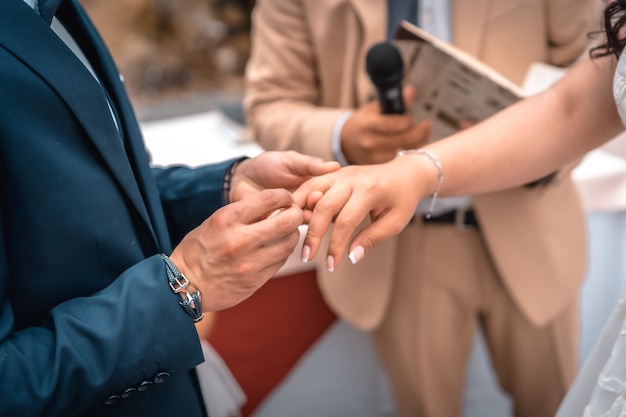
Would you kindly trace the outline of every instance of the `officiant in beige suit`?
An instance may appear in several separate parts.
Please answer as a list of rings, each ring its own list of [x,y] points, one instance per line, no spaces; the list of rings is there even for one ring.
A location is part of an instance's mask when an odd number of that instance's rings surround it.
[[[586,239],[583,213],[568,168],[563,168],[550,179],[507,191],[438,202],[431,219],[424,218],[429,205],[417,208],[415,218],[399,236],[379,245],[355,266],[347,260],[319,259],[319,284],[328,303],[343,319],[370,332],[391,381],[399,416],[460,416],[466,366],[477,325],[482,328],[500,386],[512,396],[516,417],[552,416],[577,371],[579,325],[578,292],[586,271]],[[392,158],[398,149],[417,148],[427,139],[428,122],[411,121],[408,115],[381,115],[372,85],[365,72],[365,56],[372,44],[391,38],[400,19],[405,19],[473,54],[515,82],[521,83],[531,62],[540,61],[566,67],[584,52],[595,17],[594,0],[388,0],[259,0],[253,13],[252,52],[247,71],[246,117],[256,139],[266,149],[291,149],[348,164],[373,163]],[[404,97],[410,102],[410,88]]]

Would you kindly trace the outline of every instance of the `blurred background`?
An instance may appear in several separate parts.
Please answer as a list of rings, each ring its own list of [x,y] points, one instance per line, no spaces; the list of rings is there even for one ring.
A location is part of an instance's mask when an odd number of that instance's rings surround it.
[[[126,0],[122,12],[119,3],[106,0],[80,0],[108,45],[121,72],[125,78],[126,86],[139,118],[143,121],[209,110],[218,107],[236,121],[243,120],[240,105],[243,89],[243,72],[250,48],[250,13],[255,0]]]

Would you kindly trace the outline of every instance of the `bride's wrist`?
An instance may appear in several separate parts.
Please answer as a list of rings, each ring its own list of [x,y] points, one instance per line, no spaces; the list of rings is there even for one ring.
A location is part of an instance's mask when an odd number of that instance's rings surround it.
[[[442,187],[444,179],[444,169],[442,164],[438,157],[431,151],[424,149],[410,149],[397,151],[396,158],[411,160],[411,166],[416,172],[414,177],[419,179],[420,189],[417,190],[419,194],[419,199],[431,196],[432,200],[426,217],[430,217],[434,209]]]

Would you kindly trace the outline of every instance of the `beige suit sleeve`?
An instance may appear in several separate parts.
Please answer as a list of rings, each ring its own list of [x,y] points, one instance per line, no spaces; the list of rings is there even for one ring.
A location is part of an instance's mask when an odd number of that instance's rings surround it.
[[[244,107],[248,124],[254,137],[263,148],[269,150],[283,150],[290,149],[327,159],[333,159],[331,148],[331,135],[336,120],[347,109],[323,107],[318,106],[321,100],[318,79],[316,58],[302,1],[290,0],[259,0],[253,14],[252,45],[251,56],[246,69],[246,94],[244,100]]]
[[[568,66],[580,57],[582,51],[586,50],[590,42],[589,33],[599,29],[600,16],[598,4],[601,0],[546,0],[548,41],[549,45],[549,63],[559,66]]]

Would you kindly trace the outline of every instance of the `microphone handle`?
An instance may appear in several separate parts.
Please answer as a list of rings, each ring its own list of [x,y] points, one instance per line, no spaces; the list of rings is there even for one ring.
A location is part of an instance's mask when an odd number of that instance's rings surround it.
[[[381,108],[383,114],[404,114],[405,112],[402,94],[402,90],[401,85],[396,85],[394,86],[388,86],[385,88],[378,88],[378,95],[379,101]]]

